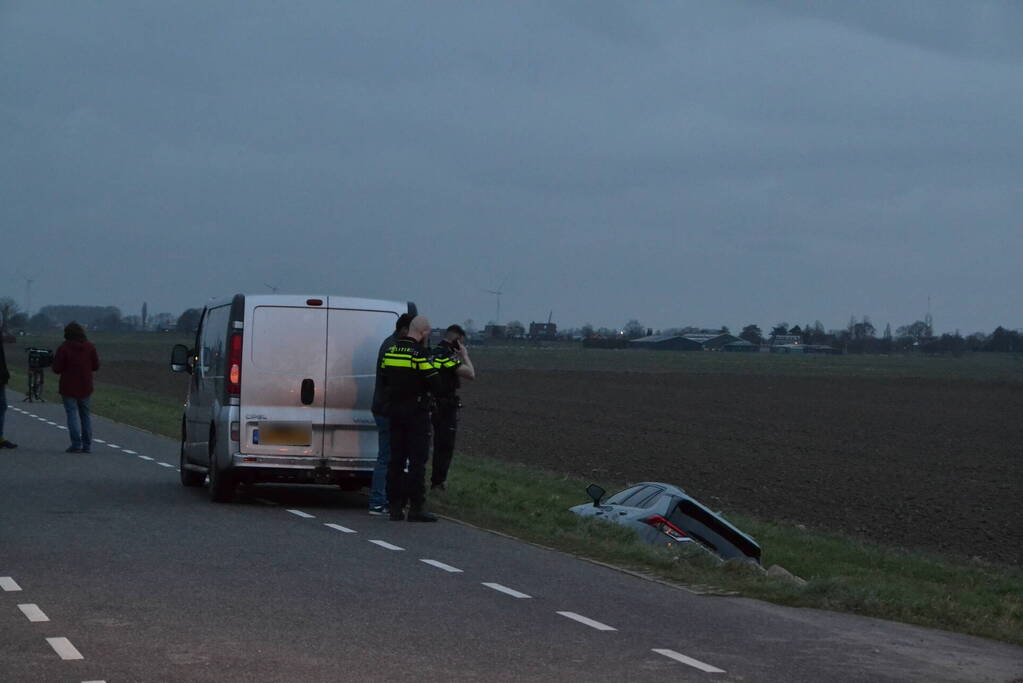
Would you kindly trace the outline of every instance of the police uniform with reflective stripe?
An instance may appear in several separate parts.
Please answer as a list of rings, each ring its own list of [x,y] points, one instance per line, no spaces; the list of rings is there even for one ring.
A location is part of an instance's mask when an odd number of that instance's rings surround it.
[[[440,388],[434,392],[434,404],[431,416],[433,427],[433,458],[431,474],[431,485],[438,486],[445,483],[454,451],[459,403],[457,391],[460,387],[460,380],[456,372],[462,361],[454,356],[452,345],[445,340],[432,350],[432,360],[439,373],[440,379]]]
[[[409,502],[413,511],[421,510],[425,499],[425,468],[429,455],[429,433],[430,429],[428,401],[429,391],[440,389],[438,371],[421,346],[411,338],[402,337],[386,350],[381,361],[384,410],[390,421],[391,455],[388,465],[387,490],[392,515],[401,510],[405,501]]]

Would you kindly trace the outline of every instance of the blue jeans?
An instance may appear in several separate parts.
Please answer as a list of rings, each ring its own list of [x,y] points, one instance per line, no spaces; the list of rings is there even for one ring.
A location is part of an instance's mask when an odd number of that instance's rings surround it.
[[[373,414],[378,430],[378,454],[372,477],[370,498],[369,502],[370,506],[382,506],[388,503],[386,482],[388,466],[390,459],[390,421],[388,417]]]
[[[72,448],[87,450],[91,448],[92,435],[90,411],[90,398],[84,398],[62,397],[63,403],[67,417],[67,424]]]
[[[4,424],[7,407],[6,394],[6,385],[0,383],[0,439],[2,439],[4,435]]]

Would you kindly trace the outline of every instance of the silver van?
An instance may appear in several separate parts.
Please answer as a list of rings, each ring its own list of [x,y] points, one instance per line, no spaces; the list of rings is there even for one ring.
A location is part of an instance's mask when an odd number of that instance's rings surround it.
[[[171,370],[191,374],[181,427],[180,475],[183,486],[201,486],[208,477],[210,499],[219,502],[230,501],[238,483],[276,482],[334,484],[351,491],[369,484],[377,453],[377,431],[371,411],[378,347],[393,331],[399,314],[417,312],[414,303],[332,296],[266,295],[238,295],[209,303],[202,312],[193,349],[179,344],[172,349]]]

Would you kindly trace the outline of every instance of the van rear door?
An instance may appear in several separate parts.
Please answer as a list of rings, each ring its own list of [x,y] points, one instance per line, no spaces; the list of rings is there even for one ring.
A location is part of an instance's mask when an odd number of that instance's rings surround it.
[[[327,325],[326,297],[273,296],[271,305],[261,305],[258,297],[252,297],[253,302],[246,312],[244,358],[241,375],[240,414],[242,418],[241,452],[256,454],[319,457],[323,451],[323,428],[325,385]]]
[[[331,459],[331,467],[371,470],[377,457],[378,439],[374,418],[371,411],[375,381],[377,356],[381,342],[393,333],[399,312],[393,310],[394,303],[380,301],[378,311],[372,308],[376,302],[331,296],[327,319],[327,351],[324,432],[323,451],[325,456]]]

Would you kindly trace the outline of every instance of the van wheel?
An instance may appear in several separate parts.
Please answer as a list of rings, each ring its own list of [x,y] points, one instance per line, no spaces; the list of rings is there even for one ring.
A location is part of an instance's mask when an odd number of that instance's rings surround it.
[[[221,470],[216,466],[215,449],[215,435],[211,430],[209,446],[210,452],[208,473],[209,481],[208,493],[211,501],[220,503],[229,502],[233,499],[236,486],[235,476],[231,469]]]
[[[204,473],[186,468],[187,460],[185,453],[186,432],[183,425],[179,460],[180,478],[182,485],[186,487],[195,487],[200,486],[204,483],[205,477]]]

